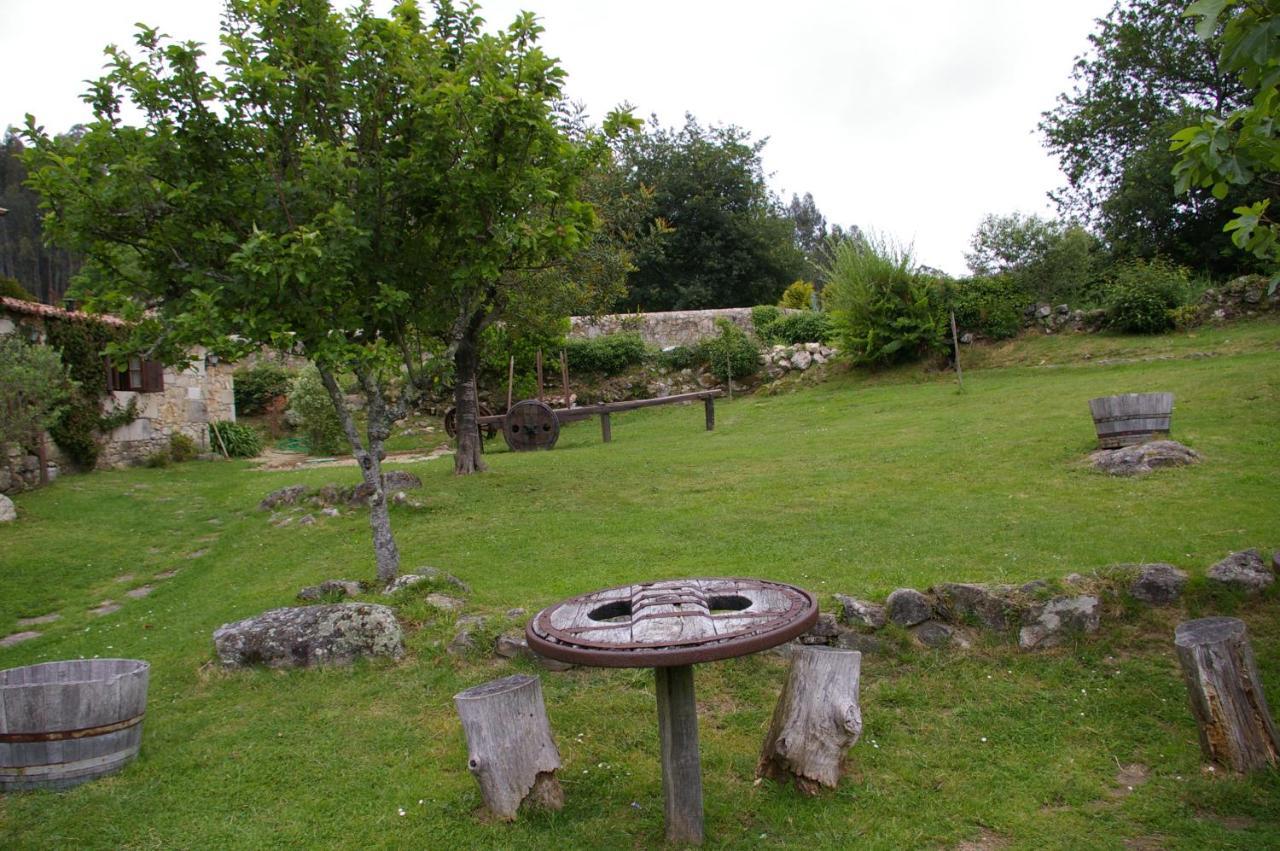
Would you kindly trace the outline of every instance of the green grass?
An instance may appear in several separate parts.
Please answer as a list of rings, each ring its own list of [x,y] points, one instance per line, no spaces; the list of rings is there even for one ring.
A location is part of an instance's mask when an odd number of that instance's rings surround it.
[[[945,580],[1015,581],[1088,572],[1119,562],[1168,561],[1197,573],[1233,549],[1280,547],[1280,324],[1260,322],[1166,337],[1036,337],[970,355],[963,394],[948,377],[901,369],[868,377],[851,373],[810,389],[717,403],[717,431],[704,433],[700,407],[655,408],[614,417],[612,444],[601,444],[596,422],[567,426],[554,453],[512,454],[491,443],[490,474],[455,480],[448,458],[411,466],[424,479],[424,509],[392,509],[405,569],[432,563],[473,585],[468,612],[495,614],[630,580],[699,574],[748,575],[797,583],[818,592],[871,596]],[[213,663],[211,633],[219,624],[290,603],[297,588],[323,579],[373,576],[367,526],[362,514],[276,529],[254,507],[266,492],[289,483],[347,482],[353,470],[257,473],[241,461],[68,477],[18,500],[21,522],[0,529],[0,635],[15,631],[17,618],[61,612],[39,639],[0,651],[0,667],[92,655],[146,658],[154,666],[142,756],[122,774],[66,793],[0,796],[0,844],[5,847],[252,848],[275,847],[648,847],[661,843],[662,811],[650,672],[590,670],[541,675],[564,766],[567,809],[502,825],[483,821],[450,696],[462,688],[530,666],[479,657],[459,660],[444,653],[453,620],[410,597],[402,612],[413,625],[404,661],[330,670],[221,672]],[[961,653],[899,649],[863,660],[865,731],[842,789],[812,800],[770,783],[754,786],[754,762],[786,665],[769,654],[699,667],[698,681],[709,847],[945,847],[984,836],[1018,847],[1122,847],[1127,839],[1167,848],[1263,847],[1280,843],[1280,772],[1243,780],[1203,773],[1170,638],[1179,618],[1227,608],[1248,621],[1270,703],[1280,707],[1280,627],[1276,593],[1261,602],[1210,601],[1201,593],[1187,612],[1116,613],[1104,634],[1055,651],[1025,654],[996,639]],[[1126,481],[1092,474],[1081,463],[1093,443],[1088,398],[1139,389],[1175,392],[1174,436],[1205,454],[1203,465]],[[1130,792],[1115,780],[1120,765],[1146,765],[1150,779]],[[86,611],[106,598],[125,606],[101,619]],[[157,590],[137,601],[122,592],[145,583]]]

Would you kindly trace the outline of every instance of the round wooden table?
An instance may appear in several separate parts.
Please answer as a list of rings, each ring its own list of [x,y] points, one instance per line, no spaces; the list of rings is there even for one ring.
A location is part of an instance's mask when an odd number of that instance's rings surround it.
[[[590,667],[653,667],[655,671],[667,841],[699,844],[703,838],[703,814],[693,664],[751,654],[789,641],[810,629],[818,617],[818,605],[812,593],[783,583],[743,578],[696,578],[637,583],[590,593],[552,605],[532,617],[526,629],[528,643],[539,655]]]

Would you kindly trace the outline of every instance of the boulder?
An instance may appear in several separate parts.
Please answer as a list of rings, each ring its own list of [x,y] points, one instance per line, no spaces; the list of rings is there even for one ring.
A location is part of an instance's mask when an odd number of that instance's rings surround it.
[[[878,638],[839,626],[837,634],[830,642],[831,646],[842,649],[857,650],[863,653],[883,653],[885,644]]]
[[[1175,441],[1169,440],[1157,440],[1137,445],[1093,452],[1089,457],[1094,469],[1112,475],[1127,476],[1144,475],[1159,467],[1183,466],[1198,463],[1201,459],[1199,453]]]
[[[304,587],[297,593],[297,599],[305,601],[318,601],[328,595],[349,596],[359,595],[364,589],[359,581],[330,579],[322,582],[317,585]]]
[[[430,593],[424,598],[425,602],[434,607],[440,609],[447,611],[457,611],[462,609],[465,605],[465,601],[459,598],[437,593]]]
[[[1019,645],[1024,649],[1055,646],[1071,634],[1080,632],[1091,633],[1098,629],[1100,622],[1100,605],[1097,597],[1088,595],[1055,597],[1043,605],[1033,608],[1030,614],[1031,620],[1019,631]]]
[[[430,566],[423,566],[415,569],[414,573],[399,576],[389,584],[383,593],[389,595],[394,594],[406,588],[424,581],[429,581],[435,583],[446,583],[455,587],[464,593],[470,593],[471,589],[469,585],[455,576],[446,572]]]
[[[938,613],[946,620],[955,623],[973,623],[989,630],[1004,631],[1010,627],[1012,620],[1011,615],[1016,614],[1018,607],[1008,599],[1010,590],[1007,586],[992,588],[979,584],[957,583],[943,583],[929,590],[936,596]]]
[[[1164,605],[1178,601],[1188,580],[1188,575],[1170,564],[1162,563],[1138,565],[1138,575],[1131,584],[1129,590],[1130,595],[1138,600],[1151,605]]]
[[[382,656],[397,658],[404,653],[402,630],[391,609],[385,606],[362,603],[340,603],[336,604],[275,609],[254,617],[221,626],[213,634],[215,649],[222,664],[231,668],[263,663],[270,667],[302,667],[321,664],[346,664],[358,658]]]
[[[889,595],[886,601],[886,607],[888,619],[897,625],[907,627],[913,626],[931,618],[933,614],[933,607],[929,599],[919,591],[904,588],[896,590]]]
[[[446,650],[449,654],[457,656],[465,655],[476,648],[476,633],[484,627],[485,619],[480,616],[465,616],[458,618],[456,625],[457,629]]]
[[[270,493],[260,502],[258,508],[262,510],[270,510],[282,505],[295,505],[307,491],[306,486],[300,484],[281,488]]]
[[[9,522],[16,521],[17,517],[16,509],[11,499],[0,493],[0,522]]]
[[[802,371],[808,369],[812,362],[812,355],[807,351],[801,350],[796,352],[791,356],[790,365],[794,368]]]
[[[1209,569],[1207,579],[1221,586],[1251,594],[1256,594],[1266,589],[1274,583],[1276,577],[1264,562],[1260,553],[1256,548],[1244,551],[1232,553]]]
[[[422,483],[419,477],[407,470],[393,470],[384,472],[383,477],[385,491],[403,491],[421,488]]]
[[[928,620],[910,629],[911,634],[916,641],[923,645],[934,649],[938,649],[949,646],[956,641],[957,634],[953,628],[944,623],[934,620]]]
[[[885,626],[887,620],[884,606],[867,601],[842,595],[835,595],[835,599],[841,608],[841,620],[846,624],[852,626],[861,626],[873,629],[879,629]]]
[[[807,634],[825,639],[833,637],[837,634],[837,624],[836,615],[829,613],[821,613],[813,626]]]

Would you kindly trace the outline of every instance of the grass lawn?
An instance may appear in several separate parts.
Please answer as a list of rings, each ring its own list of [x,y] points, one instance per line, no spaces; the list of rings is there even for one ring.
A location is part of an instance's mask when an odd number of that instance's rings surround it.
[[[1280,548],[1280,322],[1258,322],[1146,340],[1128,337],[1035,337],[967,353],[964,393],[947,377],[903,369],[868,377],[851,372],[814,387],[717,403],[717,431],[703,432],[701,407],[660,407],[614,417],[612,444],[602,445],[595,421],[567,426],[554,453],[512,454],[493,444],[488,475],[453,479],[448,458],[409,466],[424,480],[423,509],[393,508],[404,569],[431,563],[472,584],[467,613],[493,615],[632,580],[695,575],[753,575],[807,586],[829,607],[832,592],[879,598],[894,588],[946,581],[1017,581],[1094,571],[1116,562],[1169,561],[1197,576],[1231,550]],[[68,477],[17,500],[21,521],[0,529],[0,636],[17,631],[17,619],[60,612],[40,638],[0,651],[0,668],[82,656],[146,658],[153,666],[142,757],[121,774],[67,792],[0,795],[0,847],[176,848],[614,848],[661,844],[662,810],[651,672],[587,670],[541,676],[562,759],[567,808],[496,825],[475,816],[479,799],[450,697],[461,689],[532,665],[445,653],[455,616],[433,611],[411,592],[401,600],[409,652],[402,661],[323,670],[222,672],[213,661],[211,632],[220,624],[291,603],[298,587],[328,578],[372,578],[367,521],[358,513],[275,529],[255,503],[283,484],[355,480],[350,468],[263,474],[241,461]],[[1100,635],[1033,655],[992,638],[966,651],[925,651],[891,640],[892,652],[863,658],[864,739],[850,752],[851,775],[838,791],[811,800],[771,783],[754,784],[754,763],[786,666],[768,653],[697,668],[709,847],[949,847],[1180,848],[1280,846],[1280,771],[1242,780],[1203,770],[1172,647],[1172,626],[1185,617],[1228,611],[1247,620],[1272,709],[1280,709],[1280,592],[1250,603],[1212,598],[1200,589],[1185,610],[1115,611]],[[1088,398],[1146,389],[1175,392],[1174,437],[1204,453],[1204,464],[1131,481],[1098,476],[1081,463],[1094,444]],[[110,598],[122,610],[100,618],[87,610]],[[139,600],[124,593],[145,584],[156,590]]]

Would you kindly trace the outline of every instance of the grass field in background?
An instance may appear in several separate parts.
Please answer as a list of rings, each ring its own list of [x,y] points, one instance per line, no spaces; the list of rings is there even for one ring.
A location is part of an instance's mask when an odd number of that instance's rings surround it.
[[[828,609],[832,592],[879,598],[894,588],[946,581],[1018,581],[1085,573],[1120,562],[1169,561],[1198,575],[1232,549],[1280,547],[1280,324],[1258,322],[1152,339],[1114,336],[1038,337],[967,351],[964,393],[950,376],[905,369],[869,376],[851,372],[810,388],[717,402],[717,431],[703,431],[701,406],[657,408],[614,416],[612,444],[601,444],[597,422],[567,425],[554,452],[516,454],[490,443],[490,474],[454,479],[448,457],[408,467],[423,478],[422,508],[392,508],[404,569],[433,564],[472,584],[467,613],[493,615],[632,580],[697,575],[746,575],[795,583],[815,591]],[[255,506],[266,492],[291,483],[353,482],[351,468],[265,474],[237,461],[68,477],[17,500],[21,521],[0,529],[0,635],[15,631],[17,618],[61,612],[38,639],[0,651],[0,667],[91,655],[145,658],[154,666],[142,757],[120,775],[63,793],[0,796],[0,846],[20,848],[505,847],[646,847],[661,843],[662,811],[651,672],[584,670],[541,676],[564,767],[567,809],[497,826],[475,816],[479,800],[450,698],[457,690],[531,665],[444,653],[455,616],[433,612],[414,594],[401,601],[411,628],[405,660],[326,670],[221,672],[213,662],[211,632],[220,624],[291,603],[298,587],[328,578],[372,578],[368,525],[362,513],[275,529]],[[1004,847],[1260,847],[1280,844],[1280,775],[1230,779],[1201,771],[1195,733],[1171,649],[1172,627],[1187,612],[1128,612],[1097,636],[1054,651],[1026,654],[995,638],[966,651],[921,651],[890,635],[891,653],[864,658],[864,732],[841,790],[812,800],[770,783],[754,785],[754,762],[786,665],[768,654],[697,668],[709,847],[945,847],[968,840]],[[1095,475],[1083,462],[1094,443],[1088,398],[1149,389],[1175,392],[1174,437],[1203,453],[1204,464],[1133,480]],[[1249,623],[1272,708],[1280,706],[1280,621],[1276,593],[1259,602],[1218,601]],[[100,619],[87,610],[108,598],[125,607]],[[146,583],[157,590],[137,601],[122,592]],[[1199,595],[1190,614],[1210,613]]]

